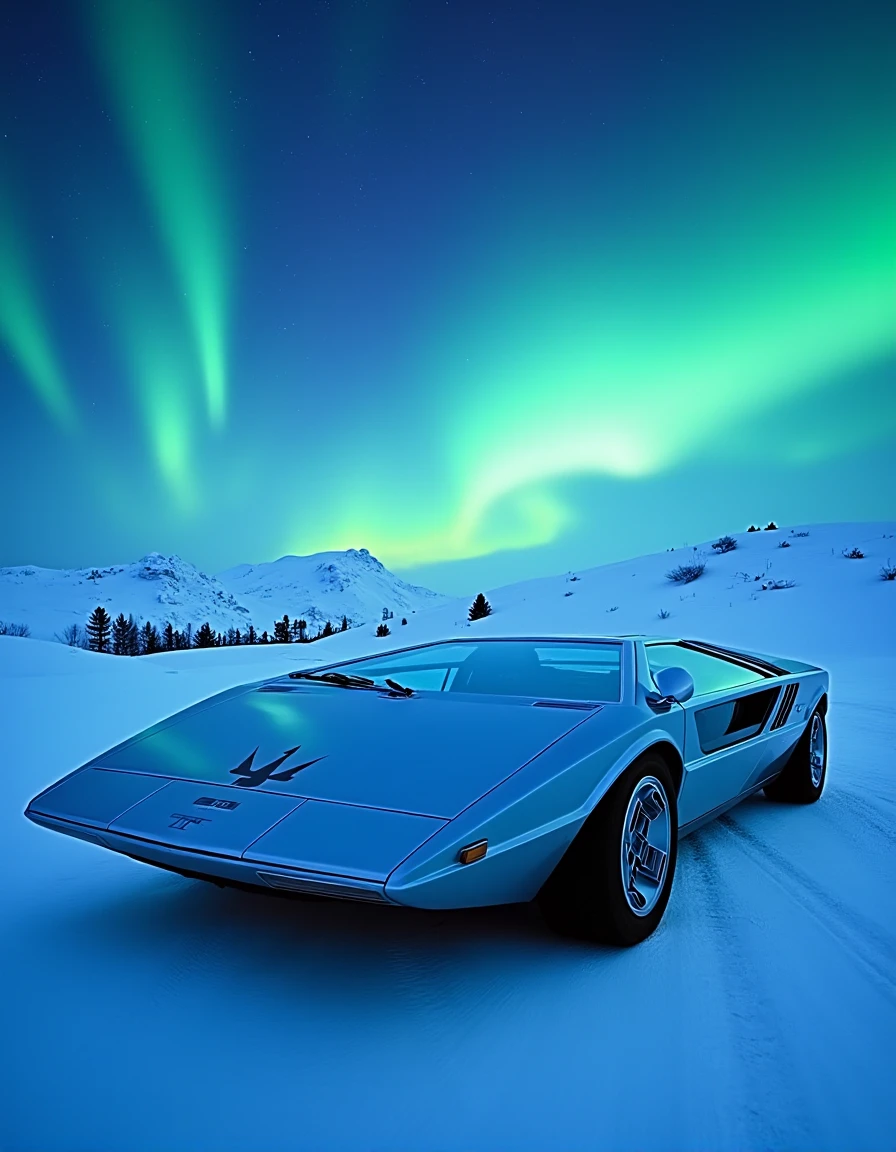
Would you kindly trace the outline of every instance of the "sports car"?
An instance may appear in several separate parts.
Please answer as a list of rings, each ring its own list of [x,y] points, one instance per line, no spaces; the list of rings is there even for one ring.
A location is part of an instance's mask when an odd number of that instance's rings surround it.
[[[32,799],[25,813],[35,823],[165,869],[219,884],[434,910],[537,900],[548,923],[562,933],[618,945],[632,945],[648,937],[665,914],[675,871],[678,839],[760,789],[777,802],[812,803],[820,797],[826,781],[828,674],[816,666],[690,640],[627,635],[611,637],[503,637],[443,640],[298,671],[225,691],[154,725],[83,765]]]

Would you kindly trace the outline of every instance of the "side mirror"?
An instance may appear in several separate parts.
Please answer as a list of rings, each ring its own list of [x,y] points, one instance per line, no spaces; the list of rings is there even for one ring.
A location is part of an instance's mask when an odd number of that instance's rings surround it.
[[[684,703],[693,696],[695,689],[693,678],[688,671],[680,667],[668,667],[660,670],[653,677],[658,690],[660,701],[670,703]]]

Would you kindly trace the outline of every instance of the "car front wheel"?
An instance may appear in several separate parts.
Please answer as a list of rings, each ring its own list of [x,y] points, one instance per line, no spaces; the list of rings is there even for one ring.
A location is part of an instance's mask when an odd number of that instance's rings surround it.
[[[538,900],[547,923],[563,934],[619,946],[632,946],[646,939],[658,926],[669,900],[677,856],[677,802],[671,774],[664,758],[648,752],[627,768],[598,805],[539,894]]]

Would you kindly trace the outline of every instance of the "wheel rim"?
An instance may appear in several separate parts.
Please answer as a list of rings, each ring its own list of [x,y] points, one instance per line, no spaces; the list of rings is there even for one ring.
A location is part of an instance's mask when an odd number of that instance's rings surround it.
[[[623,888],[628,906],[638,916],[647,916],[657,903],[665,884],[671,840],[671,823],[668,799],[663,785],[656,777],[648,776],[641,779],[634,789],[625,814],[621,847],[621,868]]]
[[[823,722],[820,715],[816,713],[813,717],[811,724],[809,746],[809,760],[812,784],[814,788],[818,788],[821,783],[825,765],[825,738]]]

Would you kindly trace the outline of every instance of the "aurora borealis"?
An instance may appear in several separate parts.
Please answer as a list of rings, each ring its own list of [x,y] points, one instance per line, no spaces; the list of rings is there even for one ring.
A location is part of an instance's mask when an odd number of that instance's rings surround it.
[[[447,590],[465,590],[468,574],[494,583],[677,544],[773,516],[781,522],[892,517],[896,439],[896,8],[885,2],[634,5],[444,2],[208,3],[195,0],[44,0],[4,8],[0,30],[4,96],[0,110],[0,408],[5,524],[1,562],[72,566],[128,560],[151,549],[175,551],[209,571],[295,552],[366,546],[390,567]]]

